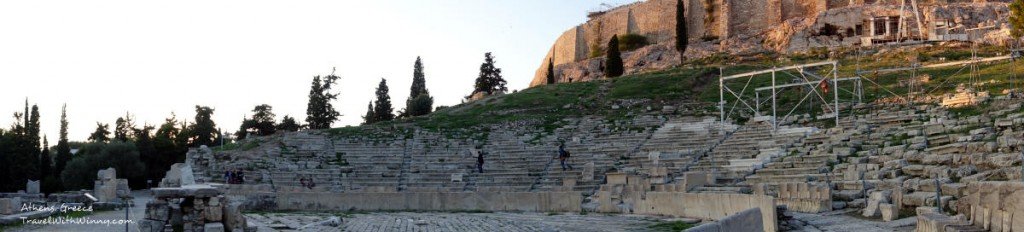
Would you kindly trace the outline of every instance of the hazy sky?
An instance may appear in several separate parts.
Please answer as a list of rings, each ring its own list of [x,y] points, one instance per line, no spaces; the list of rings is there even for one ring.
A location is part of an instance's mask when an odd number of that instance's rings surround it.
[[[435,106],[456,104],[471,91],[484,52],[493,52],[511,90],[525,88],[553,42],[562,32],[586,20],[586,11],[601,9],[601,3],[618,5],[632,0],[501,0],[373,1],[2,1],[0,6],[0,127],[7,128],[13,122],[12,113],[23,109],[25,99],[40,106],[42,130],[52,140],[56,142],[61,104],[67,103],[71,140],[85,140],[99,122],[113,124],[116,118],[130,112],[139,124],[159,125],[174,112],[179,119],[193,119],[195,104],[215,107],[214,121],[226,131],[236,131],[242,118],[257,104],[270,104],[280,120],[285,114],[304,120],[307,97],[312,76],[329,74],[333,66],[338,69],[341,97],[334,105],[343,115],[334,127],[358,124],[381,77],[387,78],[395,110],[403,108],[409,89],[415,56],[423,56],[428,89],[435,99]]]

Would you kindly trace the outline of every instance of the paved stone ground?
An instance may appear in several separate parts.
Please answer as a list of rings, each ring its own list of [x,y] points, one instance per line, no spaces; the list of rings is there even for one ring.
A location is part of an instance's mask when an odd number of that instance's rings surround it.
[[[124,231],[124,224],[117,225],[73,224],[58,224],[56,225],[24,225],[13,228],[9,228],[9,231],[64,231],[89,232],[97,232]],[[145,203],[150,201],[152,197],[149,191],[133,191],[134,201],[134,207],[131,208],[129,217],[132,220],[138,221],[144,217]],[[114,211],[103,211],[92,214],[83,218],[88,218],[94,220],[123,220],[125,217],[125,210],[116,210]],[[137,224],[133,223],[128,226],[131,231],[139,232]]]
[[[887,222],[879,220],[870,220],[848,215],[854,210],[840,210],[836,211],[817,214],[811,214],[792,212],[793,218],[806,224],[800,231],[816,232],[821,231],[848,232],[867,232],[898,231],[902,232],[907,231],[913,231],[916,226],[916,217],[910,217]]]
[[[345,231],[645,231],[659,219],[655,217],[628,215],[606,215],[596,214],[584,215],[572,214],[550,215],[542,213],[421,213],[399,212],[397,213],[378,213],[356,214],[346,217],[340,227]],[[319,214],[301,213],[287,214],[272,213],[268,214],[247,214],[250,224],[254,224],[262,231],[290,230],[305,231],[336,231],[340,228],[321,225],[313,226],[307,226],[327,219],[335,215],[327,214]]]

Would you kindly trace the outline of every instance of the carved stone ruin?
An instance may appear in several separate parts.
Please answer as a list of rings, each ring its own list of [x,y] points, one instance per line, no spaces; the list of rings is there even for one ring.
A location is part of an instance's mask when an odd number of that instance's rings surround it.
[[[229,201],[216,186],[201,184],[196,184],[192,175],[192,168],[188,165],[180,163],[173,165],[161,183],[161,187],[152,189],[155,199],[146,204],[145,218],[138,223],[141,232],[161,232],[171,228],[181,227],[185,231],[201,231],[212,232],[231,231],[235,232],[248,231],[255,231],[256,227],[249,227],[240,209],[241,203]]]
[[[28,179],[26,186],[26,192],[29,194],[39,194],[40,192],[40,181],[36,180],[37,181],[29,180]]]
[[[97,173],[98,178],[94,183],[93,195],[96,197],[98,202],[120,202],[119,197],[125,196],[129,196],[131,191],[128,185],[127,179],[116,179],[116,171],[113,167],[107,169],[99,170]]]

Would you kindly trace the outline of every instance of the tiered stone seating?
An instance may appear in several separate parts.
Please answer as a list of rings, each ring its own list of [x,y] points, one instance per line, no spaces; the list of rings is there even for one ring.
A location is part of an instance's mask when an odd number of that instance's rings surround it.
[[[774,158],[783,155],[784,149],[805,136],[809,130],[805,128],[781,128],[773,134],[771,125],[763,121],[754,121],[746,124],[731,134],[720,144],[715,147],[708,155],[704,157],[694,166],[688,169],[692,172],[718,173],[718,180],[723,180],[727,183],[736,183],[741,181],[755,170],[760,169]]]

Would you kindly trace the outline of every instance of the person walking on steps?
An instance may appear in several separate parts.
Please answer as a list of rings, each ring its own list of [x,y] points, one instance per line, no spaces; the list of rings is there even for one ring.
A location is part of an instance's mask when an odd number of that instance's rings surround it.
[[[484,162],[484,152],[482,151],[477,151],[477,165],[478,171],[479,173],[483,173],[483,167],[482,169]]]
[[[559,159],[564,172],[568,166],[568,170],[573,170],[573,168],[569,163],[568,165],[567,161],[570,156],[570,153],[564,149],[564,144],[559,145],[558,157]]]

